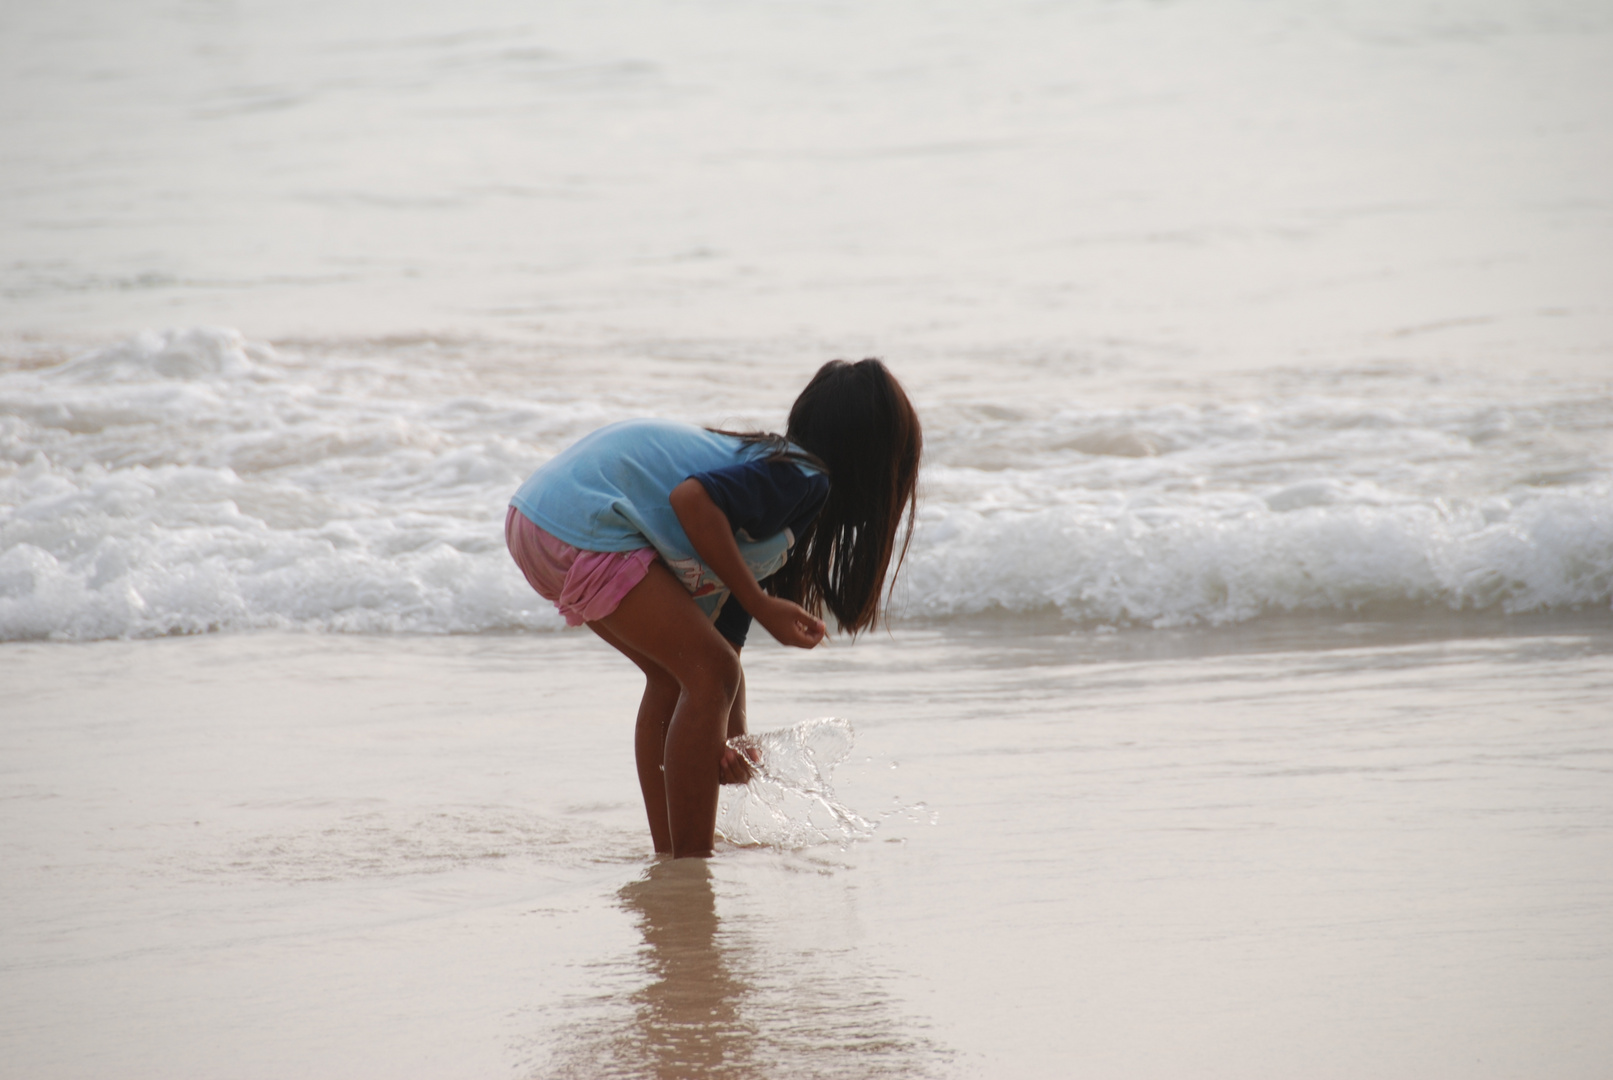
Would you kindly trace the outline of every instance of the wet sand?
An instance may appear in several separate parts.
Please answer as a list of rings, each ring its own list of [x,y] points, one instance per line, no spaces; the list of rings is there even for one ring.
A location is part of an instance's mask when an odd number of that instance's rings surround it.
[[[1613,1008],[1613,783],[1613,637],[1600,617],[1525,624],[1506,636],[1449,637],[1434,626],[1378,625],[1139,635],[1010,634],[998,626],[911,628],[801,655],[759,643],[747,656],[754,730],[837,714],[856,725],[857,746],[835,777],[841,801],[880,824],[869,841],[790,852],[728,848],[709,863],[655,863],[641,824],[629,740],[635,688],[615,657],[581,634],[402,639],[275,634],[0,648],[4,890],[0,1036],[8,1076],[1065,1076],[1414,1077],[1601,1076],[1613,1045],[1597,1018]]]

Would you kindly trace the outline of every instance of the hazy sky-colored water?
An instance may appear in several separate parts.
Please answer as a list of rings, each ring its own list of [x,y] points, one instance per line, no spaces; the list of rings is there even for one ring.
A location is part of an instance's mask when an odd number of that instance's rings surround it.
[[[1613,18],[1600,2],[1380,3],[809,3],[271,3],[185,1],[16,5],[0,17],[0,237],[0,329],[74,339],[164,325],[227,324],[259,337],[466,333],[570,345],[699,340],[729,352],[760,347],[1111,354],[1169,369],[1414,358],[1598,371],[1613,346],[1613,213],[1604,179],[1613,172]]]

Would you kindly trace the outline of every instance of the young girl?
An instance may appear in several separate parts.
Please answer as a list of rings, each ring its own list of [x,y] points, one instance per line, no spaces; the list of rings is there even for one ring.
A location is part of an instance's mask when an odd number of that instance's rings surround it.
[[[739,434],[656,420],[626,420],[591,433],[540,468],[516,492],[506,518],[506,544],[532,587],[558,607],[570,625],[585,624],[639,667],[647,679],[634,734],[637,767],[655,850],[678,857],[712,854],[719,784],[748,781],[751,765],[725,741],[745,731],[745,691],[739,653],[753,617],[781,643],[811,649],[825,637],[825,607],[845,633],[875,626],[892,554],[899,568],[912,532],[922,437],[920,423],[901,386],[878,359],[852,363],[832,361],[818,371],[791,408],[785,435]]]

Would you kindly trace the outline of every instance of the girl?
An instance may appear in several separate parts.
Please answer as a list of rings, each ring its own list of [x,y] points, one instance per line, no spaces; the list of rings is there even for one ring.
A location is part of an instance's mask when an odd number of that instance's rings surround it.
[[[506,544],[532,587],[558,607],[570,625],[585,624],[639,667],[647,679],[634,734],[637,766],[655,851],[679,857],[712,854],[719,784],[748,781],[751,765],[725,741],[745,731],[745,691],[739,653],[753,617],[783,644],[811,649],[825,637],[825,607],[845,633],[875,626],[892,554],[899,568],[911,536],[922,438],[920,423],[902,388],[879,360],[856,362],[832,361],[818,371],[791,408],[785,436],[714,431],[660,420],[626,420],[590,434],[539,469],[516,492],[506,518]]]

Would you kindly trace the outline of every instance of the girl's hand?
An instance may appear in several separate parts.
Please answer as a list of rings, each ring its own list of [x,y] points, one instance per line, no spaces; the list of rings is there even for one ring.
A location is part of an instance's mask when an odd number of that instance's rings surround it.
[[[748,783],[754,773],[752,760],[747,758],[746,754],[733,747],[725,747],[719,765],[720,782],[724,784],[741,784]]]
[[[797,604],[781,598],[767,596],[765,603],[758,605],[762,610],[750,612],[762,624],[774,638],[782,644],[809,649],[822,642],[826,634],[826,626],[824,622],[812,616]]]

